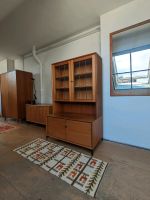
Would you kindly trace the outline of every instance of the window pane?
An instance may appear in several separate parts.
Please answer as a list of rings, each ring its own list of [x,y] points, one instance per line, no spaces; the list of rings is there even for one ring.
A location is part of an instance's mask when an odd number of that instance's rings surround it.
[[[116,73],[129,72],[130,70],[130,54],[125,54],[123,55],[115,56],[116,69]]]
[[[132,88],[150,88],[150,72],[148,71],[142,71],[140,72],[136,72],[132,73]]]
[[[143,70],[148,69],[150,60],[150,49],[146,49],[148,50],[144,50],[136,52],[135,52],[131,54],[132,58],[132,71]]]
[[[125,73],[123,74],[115,74],[113,78],[115,89],[123,90],[124,89],[131,89],[131,77],[130,73]]]

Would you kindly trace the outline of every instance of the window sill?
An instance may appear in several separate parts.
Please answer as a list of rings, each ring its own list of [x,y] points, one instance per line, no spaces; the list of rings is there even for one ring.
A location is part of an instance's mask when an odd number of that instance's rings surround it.
[[[115,90],[111,88],[110,92],[110,96],[150,96],[150,89],[139,89],[125,90]]]

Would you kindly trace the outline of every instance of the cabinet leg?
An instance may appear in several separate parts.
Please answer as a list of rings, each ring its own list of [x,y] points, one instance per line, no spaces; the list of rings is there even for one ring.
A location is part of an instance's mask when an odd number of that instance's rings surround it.
[[[46,135],[46,140],[48,140],[49,136]]]
[[[91,151],[91,156],[93,156],[94,152],[93,148]]]

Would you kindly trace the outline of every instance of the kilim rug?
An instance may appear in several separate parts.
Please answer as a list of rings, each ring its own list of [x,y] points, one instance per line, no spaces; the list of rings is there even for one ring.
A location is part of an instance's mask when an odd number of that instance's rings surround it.
[[[59,145],[39,138],[35,140],[20,147],[13,150],[30,161],[38,165],[44,169],[45,170],[58,177],[69,184],[72,185],[80,190],[85,193],[93,197],[94,197],[107,165],[107,163],[101,160],[99,160],[90,156],[89,156]]]
[[[0,133],[6,132],[17,128],[17,126],[7,123],[0,122]]]

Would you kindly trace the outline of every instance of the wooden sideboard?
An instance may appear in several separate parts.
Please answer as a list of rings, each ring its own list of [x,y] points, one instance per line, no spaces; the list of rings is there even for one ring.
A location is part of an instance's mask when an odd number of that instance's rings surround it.
[[[36,104],[34,105],[30,104],[26,104],[26,121],[31,122],[33,122],[39,124],[46,125],[46,120],[48,115],[52,113],[52,105],[48,104]]]

